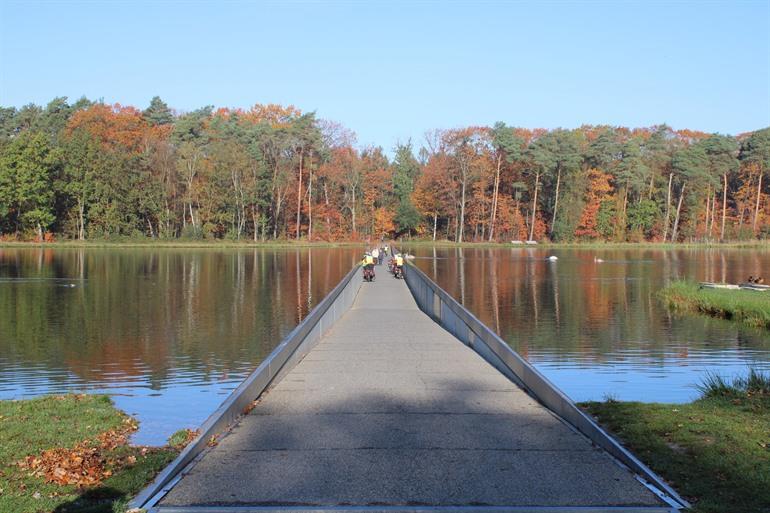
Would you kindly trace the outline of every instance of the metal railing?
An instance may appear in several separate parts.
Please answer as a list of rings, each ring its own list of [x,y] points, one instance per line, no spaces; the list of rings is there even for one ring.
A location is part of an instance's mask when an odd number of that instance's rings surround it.
[[[130,508],[145,508],[153,506],[162,493],[167,492],[175,482],[175,478],[204,450],[212,439],[222,433],[247,411],[249,405],[263,393],[270,385],[279,381],[311,350],[325,333],[352,305],[362,282],[362,277],[357,264],[340,282],[280,343],[260,365],[237,387],[220,406],[200,427],[200,434],[156,477],[154,481],[140,492],[131,503]]]
[[[406,265],[405,270],[406,282],[420,309],[458,339],[473,349],[483,358],[514,382],[524,388],[537,400],[597,445],[605,450],[658,490],[658,495],[676,508],[689,507],[688,503],[648,467],[622,446],[532,365],[517,353],[503,340],[414,265]]]

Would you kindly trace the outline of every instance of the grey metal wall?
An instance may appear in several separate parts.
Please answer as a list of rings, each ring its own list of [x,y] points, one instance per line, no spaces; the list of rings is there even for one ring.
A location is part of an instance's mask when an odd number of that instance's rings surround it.
[[[660,491],[675,508],[689,507],[689,503],[683,499],[657,475],[607,433],[533,366],[512,349],[495,333],[485,325],[414,265],[406,265],[405,270],[406,282],[420,309],[462,342],[472,348],[487,361],[514,382],[521,386],[540,402],[599,446],[607,451]]]
[[[321,338],[332,326],[352,305],[362,282],[362,274],[358,272],[360,267],[356,266],[342,280],[308,315],[300,324],[291,331],[259,366],[235,389],[215,412],[201,425],[199,436],[194,440],[157,476],[155,480],[137,495],[129,507],[138,508],[153,506],[150,502],[159,494],[170,489],[179,473],[204,450],[211,439],[222,433],[240,417],[252,403],[271,385],[279,381],[318,343]]]

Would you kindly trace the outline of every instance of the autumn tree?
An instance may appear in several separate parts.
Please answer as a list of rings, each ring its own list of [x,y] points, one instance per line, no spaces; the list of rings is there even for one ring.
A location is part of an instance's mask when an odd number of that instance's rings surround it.
[[[206,107],[177,115],[157,96],[143,112],[133,107],[57,97],[44,106],[0,107],[0,234],[41,237],[47,231],[74,238],[125,236],[276,239],[282,237],[335,240],[409,233],[458,241],[536,238],[567,240],[572,237],[612,240],[682,240],[696,238],[764,237],[770,230],[766,213],[767,172],[770,167],[770,127],[734,137],[660,125],[636,128],[585,125],[573,130],[519,129],[500,123],[490,126],[430,130],[416,156],[411,143],[396,146],[392,163],[379,147],[359,148],[351,130],[288,105],[258,104],[246,109]]]
[[[752,225],[752,229],[756,234],[759,215],[763,177],[770,167],[770,127],[752,133],[746,140],[740,149],[740,157],[743,162],[756,168],[757,174],[756,200]]]
[[[517,135],[515,129],[508,127],[502,122],[496,122],[491,131],[491,135],[495,156],[495,174],[492,198],[492,205],[488,240],[491,241],[494,239],[496,217],[498,208],[501,170],[504,164],[510,165],[517,161],[521,160],[523,155],[524,142],[522,138]]]
[[[727,210],[728,177],[738,169],[738,145],[735,138],[718,134],[713,134],[702,142],[708,163],[708,173],[711,184],[721,179],[722,183],[722,198],[720,240],[724,239]],[[707,218],[705,222],[709,223],[708,214],[710,209],[711,215],[710,226],[707,232],[710,237],[713,228],[716,206],[716,187],[713,191],[713,200],[709,209],[707,204]],[[707,197],[707,201],[712,198]]]
[[[452,164],[450,168],[452,175],[452,180],[455,185],[454,189],[458,212],[457,219],[456,242],[463,242],[463,234],[465,227],[465,221],[468,193],[472,186],[479,176],[479,166],[485,144],[483,131],[475,127],[465,129],[448,131],[444,134],[446,145]]]
[[[588,170],[587,175],[589,186],[585,193],[585,204],[575,235],[582,238],[587,238],[594,239],[608,235],[597,228],[597,219],[601,206],[604,201],[608,200],[612,192],[612,187],[610,183],[611,175],[605,173],[599,169],[592,168]]]
[[[416,207],[422,215],[431,218],[432,232],[432,239],[436,241],[438,221],[439,216],[447,216],[452,209],[452,198],[449,192],[449,178],[448,171],[451,165],[449,156],[444,153],[440,153],[429,158],[415,185],[415,190],[413,194],[413,201]]]

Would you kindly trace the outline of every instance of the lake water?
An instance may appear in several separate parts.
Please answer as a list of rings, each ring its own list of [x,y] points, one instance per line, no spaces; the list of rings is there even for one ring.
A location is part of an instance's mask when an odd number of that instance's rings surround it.
[[[135,443],[160,445],[175,429],[198,426],[326,293],[330,292],[360,256],[361,248],[262,249],[0,249],[0,399],[29,397],[42,394],[79,391],[111,393],[119,407],[141,420]],[[734,282],[770,270],[770,252],[754,250],[545,250],[538,248],[488,249],[415,247],[415,263],[533,363],[575,400],[600,399],[608,395],[623,399],[680,402],[696,396],[694,386],[707,370],[731,374],[745,371],[748,365],[770,370],[770,338],[767,333],[728,322],[698,317],[673,317],[659,303],[654,293],[673,278]],[[551,254],[560,257],[555,263],[545,260]]]
[[[749,366],[770,371],[770,335],[767,331],[746,327],[734,322],[693,315],[673,316],[656,297],[656,292],[675,279],[738,283],[753,275],[767,275],[770,270],[770,251],[753,249],[545,249],[529,247],[514,247],[509,249],[437,248],[414,247],[415,263],[441,286],[531,362],[575,401],[599,400],[609,397],[625,400],[672,402],[686,402],[698,396],[696,386],[707,372],[717,372],[728,376],[744,374]],[[549,261],[548,256],[556,256],[559,260]]]
[[[81,391],[110,393],[118,407],[140,419],[140,429],[133,439],[136,443],[161,445],[177,428],[198,426],[336,284],[351,268],[362,250],[356,248],[223,250],[213,249],[0,249],[0,399],[29,397],[42,394]]]

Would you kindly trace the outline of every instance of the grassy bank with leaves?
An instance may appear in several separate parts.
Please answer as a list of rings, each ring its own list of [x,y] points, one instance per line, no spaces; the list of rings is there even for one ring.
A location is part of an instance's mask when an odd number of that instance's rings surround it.
[[[697,283],[683,281],[676,281],[658,292],[659,296],[673,311],[705,314],[714,317],[738,321],[754,327],[770,329],[770,292],[762,292],[747,290],[708,289],[700,287]]]
[[[131,497],[149,482],[174,457],[187,441],[187,432],[183,431],[174,435],[167,446],[159,448],[128,446],[128,437],[137,427],[135,420],[115,408],[108,397],[92,395],[65,395],[15,401],[0,401],[0,432],[3,438],[0,448],[0,511],[5,513],[68,512],[122,512]]]
[[[716,376],[709,376],[701,387],[702,398],[687,404],[665,404],[613,401],[584,403],[580,405],[592,415],[638,457],[666,480],[684,497],[692,503],[694,511],[700,513],[733,512],[731,513],[770,511],[770,377],[753,371],[748,377],[731,382]]]

